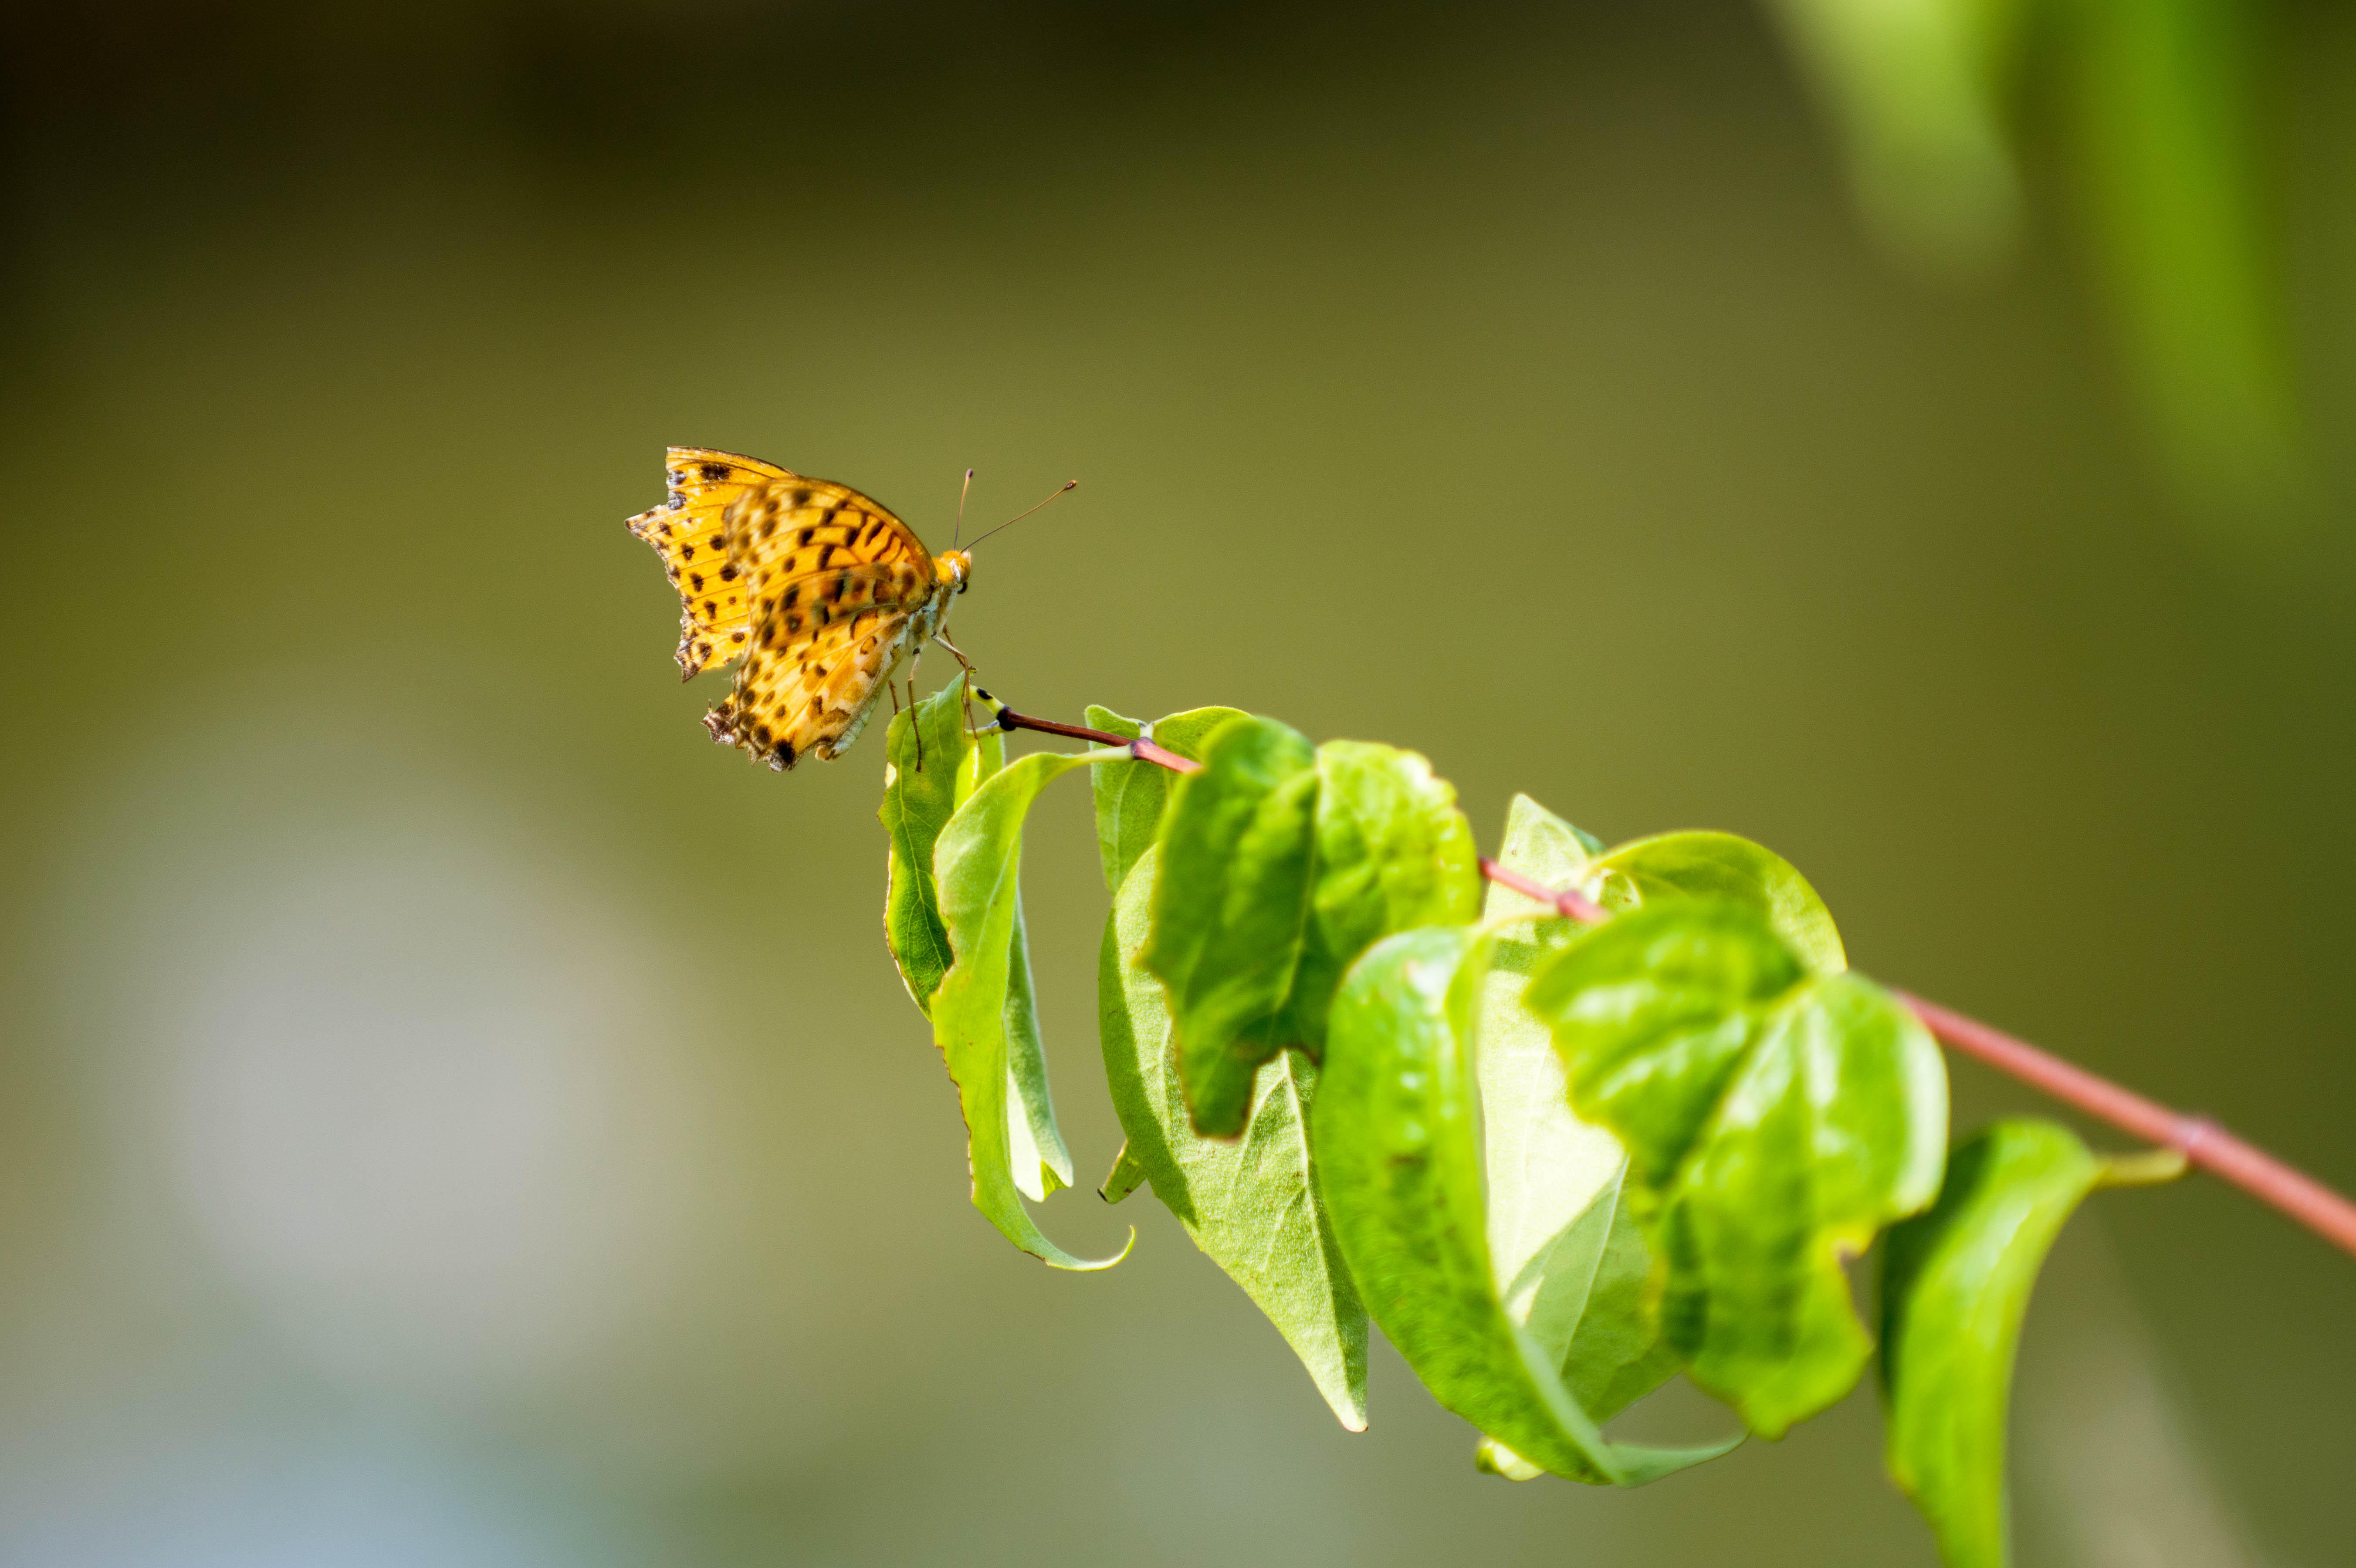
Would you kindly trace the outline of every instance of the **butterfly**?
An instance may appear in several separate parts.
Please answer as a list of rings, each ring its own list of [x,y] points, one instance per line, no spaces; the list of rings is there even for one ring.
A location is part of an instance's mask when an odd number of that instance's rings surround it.
[[[969,670],[971,667],[944,635],[951,600],[970,586],[970,549],[932,556],[915,532],[883,505],[854,490],[739,454],[701,448],[669,448],[666,504],[626,519],[630,531],[654,547],[682,599],[681,638],[675,656],[686,678],[740,658],[734,690],[704,718],[712,737],[782,771],[808,754],[830,761],[855,742],[904,658],[917,660],[929,642],[938,641]]]

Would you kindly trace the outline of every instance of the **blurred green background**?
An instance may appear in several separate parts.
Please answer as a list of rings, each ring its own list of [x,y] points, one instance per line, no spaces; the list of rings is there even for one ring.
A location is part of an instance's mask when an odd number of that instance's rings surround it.
[[[12,566],[1,579],[0,1562],[10,1564],[1930,1563],[1929,1538],[1880,1475],[1870,1390],[1786,1439],[1632,1495],[1476,1476],[1470,1433],[1377,1349],[1369,1434],[1338,1431],[1277,1337],[1151,1201],[1059,1195],[1042,1221],[1082,1253],[1143,1227],[1136,1256],[1104,1276],[1058,1275],[1013,1253],[969,1208],[955,1099],[880,942],[879,746],[779,778],[709,745],[670,661],[677,603],[621,517],[659,499],[666,442],[738,448],[872,491],[941,544],[964,467],[987,520],[1078,475],[1077,496],[985,548],[956,631],[1001,696],[1043,714],[1231,703],[1430,752],[1491,842],[1516,788],[1609,837],[1707,824],[1765,839],[1817,880],[1861,968],[1981,1014],[2356,1185],[2351,803],[2356,306],[2356,16],[2333,4],[2205,7],[2249,37],[2245,121],[2066,85],[2093,55],[2045,36],[1998,84],[1877,99],[1825,62],[1859,6],[949,5],[528,0],[318,14],[256,0],[83,4],[12,12],[0,52],[0,455]],[[2356,1264],[2222,1187],[2204,1181],[2099,1200],[2069,1232],[2031,1317],[2019,1414],[2023,1562],[2207,1567],[2345,1563],[2356,1529]],[[1098,880],[1082,788],[1047,798],[1030,834],[1029,901],[1059,1102],[1087,1181],[1118,1147],[1093,1042]],[[1906,174],[1873,103],[1937,106],[1963,174]],[[2034,1103],[1959,1064],[1958,1124]],[[1717,1431],[1724,1415],[1672,1394],[1631,1419],[1651,1432]],[[2171,306],[2172,243],[2215,264]],[[2204,131],[2231,122],[2256,138],[2237,164]]]

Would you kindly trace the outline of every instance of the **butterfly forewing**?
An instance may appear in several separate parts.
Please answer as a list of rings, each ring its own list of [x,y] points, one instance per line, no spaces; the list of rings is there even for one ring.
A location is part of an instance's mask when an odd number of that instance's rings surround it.
[[[708,449],[673,447],[666,454],[669,493],[665,504],[626,520],[631,531],[652,545],[663,560],[666,574],[682,596],[682,634],[675,657],[688,677],[739,656],[750,643],[751,628],[742,569],[730,561],[723,537],[725,516],[730,506],[749,492],[795,477],[790,471],[749,456]]]

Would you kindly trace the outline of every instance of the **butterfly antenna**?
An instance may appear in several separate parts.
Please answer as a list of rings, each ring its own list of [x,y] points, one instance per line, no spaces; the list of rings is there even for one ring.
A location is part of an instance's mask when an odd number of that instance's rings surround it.
[[[974,547],[965,547],[971,550],[986,539],[1040,510],[1076,486],[1078,480],[1069,481],[1032,507],[989,530],[976,539]]]
[[[953,534],[952,549],[956,549],[958,538],[961,536],[962,517],[967,497],[975,471],[969,467],[965,474],[958,510],[956,527]]]

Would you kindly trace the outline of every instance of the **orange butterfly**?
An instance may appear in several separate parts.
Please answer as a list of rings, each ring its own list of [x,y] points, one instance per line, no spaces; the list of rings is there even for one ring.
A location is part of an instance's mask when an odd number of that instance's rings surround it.
[[[742,656],[734,690],[704,719],[712,737],[782,771],[809,753],[829,761],[854,743],[903,658],[918,659],[928,642],[939,641],[965,666],[965,658],[944,635],[951,598],[969,585],[969,550],[932,556],[913,530],[879,503],[841,485],[803,476],[757,459],[706,449],[669,448],[667,504],[627,519],[629,530],[655,547],[683,602],[682,634],[676,657],[687,678]]]

